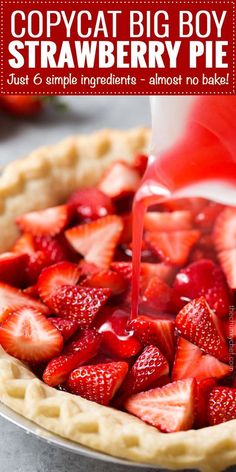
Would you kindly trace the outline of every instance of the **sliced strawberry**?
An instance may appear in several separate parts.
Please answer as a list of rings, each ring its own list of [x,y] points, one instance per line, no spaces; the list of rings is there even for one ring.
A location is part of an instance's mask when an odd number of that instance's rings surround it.
[[[229,365],[223,363],[214,357],[203,353],[200,348],[191,343],[185,339],[180,337],[178,340],[177,345],[174,364],[172,373],[172,377],[173,381],[180,380],[191,377],[193,377],[197,380],[203,380],[207,378],[212,377],[218,379],[222,378],[230,374],[232,369]]]
[[[24,361],[33,362],[43,362],[57,355],[61,352],[63,345],[63,339],[60,333],[46,317],[42,313],[35,309],[27,306],[13,310],[6,320],[0,325],[0,343],[6,352],[15,357]]]
[[[29,285],[33,285],[36,284],[38,278],[43,269],[49,265],[51,265],[50,264],[45,254],[41,251],[36,251],[35,253],[30,256],[29,255],[29,259],[28,264],[26,269],[27,281]]]
[[[218,253],[218,257],[223,271],[226,277],[229,286],[232,290],[236,290],[236,248],[234,249],[227,249]]]
[[[11,252],[8,252],[0,254],[0,281],[18,287],[22,286],[24,284],[26,276],[26,269],[29,257],[27,254],[18,254]]]
[[[136,170],[137,170],[141,177],[142,177],[147,167],[148,161],[148,156],[144,154],[137,154],[135,157],[134,161],[132,165],[132,167]]]
[[[227,249],[234,249],[236,246],[236,208],[228,207],[221,212],[216,221],[214,229],[214,236],[215,246],[217,251],[223,251]]]
[[[146,347],[142,353],[138,358],[129,372],[122,386],[122,390],[127,396],[147,390],[158,379],[163,376],[168,375],[169,371],[169,366],[167,361],[163,355],[157,347],[151,345]]]
[[[82,188],[73,193],[69,199],[67,203],[75,208],[80,220],[85,222],[98,219],[108,215],[115,214],[115,208],[111,198],[100,190],[96,188]]]
[[[229,357],[229,353],[226,341],[223,334],[216,316],[209,306],[204,297],[199,298],[194,300],[187,304],[179,313],[176,318],[176,326],[180,333],[184,337],[204,351],[204,352],[213,356],[223,361],[228,361]]]
[[[145,262],[141,263],[141,275],[142,283],[143,287],[147,285],[150,280],[154,277],[156,277],[170,284],[171,284],[174,278],[176,273],[176,269],[172,266],[168,264],[164,263],[150,263]]]
[[[91,324],[95,316],[107,301],[110,295],[110,290],[105,288],[90,288],[78,286],[67,285],[63,285],[55,291],[50,299],[50,305],[56,314],[64,318],[72,318],[77,320],[81,328],[88,328]]]
[[[196,382],[192,378],[171,383],[161,388],[154,389],[131,396],[125,403],[125,408],[131,413],[163,432],[175,432],[190,429],[192,426],[194,419],[195,400],[196,390]]]
[[[47,256],[42,250],[37,250],[34,238],[32,234],[28,233],[24,233],[16,242],[13,248],[13,252],[20,254],[28,254],[28,261],[26,269],[26,277],[28,285],[33,285],[36,281],[43,268],[50,264]]]
[[[14,310],[22,307],[26,307],[34,309],[39,311],[46,315],[47,315],[49,311],[48,308],[39,301],[26,295],[22,291],[4,283],[0,283],[0,322],[5,318],[6,312]]]
[[[207,200],[200,198],[196,197],[198,198],[193,197],[195,198],[189,198],[173,199],[166,201],[163,205],[166,210],[171,211],[182,211],[182,210],[186,211],[186,210],[191,212],[193,216],[195,216],[200,213],[207,204]]]
[[[55,317],[51,318],[51,316],[49,319],[52,324],[59,330],[63,337],[64,341],[66,341],[70,338],[71,338],[74,333],[78,330],[79,326],[78,322],[74,319],[70,319]]]
[[[119,274],[125,279],[127,283],[131,282],[132,276],[132,262],[115,261],[111,263],[111,269]]]
[[[34,238],[32,234],[28,233],[24,233],[17,239],[12,249],[12,251],[18,253],[23,254],[21,253],[30,255],[35,253],[36,248],[35,247]]]
[[[99,272],[99,269],[95,264],[91,263],[88,262],[83,259],[81,259],[78,265],[80,270],[81,270],[81,278],[83,279],[86,277],[96,273]]]
[[[100,344],[101,337],[96,330],[87,330],[80,332],[76,339],[67,345],[61,355],[51,360],[47,366],[43,374],[43,378],[44,382],[51,386],[55,386],[60,384],[64,382],[67,378],[71,371],[78,367],[89,360],[97,354]]]
[[[53,294],[56,290],[62,286],[67,285],[76,285],[79,279],[81,271],[78,265],[68,262],[61,262],[44,269],[40,275],[38,282],[38,290],[39,294],[42,299],[47,305],[51,307],[51,299]]]
[[[195,298],[202,296],[204,296],[212,309],[214,309],[218,316],[223,316],[228,313],[230,302],[230,293],[223,273],[219,266],[213,263],[211,260],[203,259],[203,260],[195,262],[184,268],[177,275],[173,287],[173,295],[172,300],[177,309],[182,308],[186,303]]]
[[[215,387],[211,392],[209,396],[208,415],[210,425],[215,425],[235,419],[236,419],[236,388],[219,387]]]
[[[176,274],[176,270],[170,265],[163,263],[154,263],[142,262],[141,265],[141,284],[144,290],[150,281],[153,277],[157,277],[165,282],[171,283]],[[111,264],[111,269],[121,274],[127,281],[131,281],[132,277],[132,262],[116,261]]]
[[[146,212],[144,219],[144,230],[151,232],[167,232],[176,231],[187,230],[191,229],[192,216],[190,211],[176,211],[174,212]]]
[[[195,423],[195,427],[199,429],[208,426],[208,407],[209,397],[210,393],[217,384],[214,378],[208,378],[197,382],[197,389],[196,410]]]
[[[98,187],[100,190],[113,199],[121,198],[127,195],[134,194],[137,190],[141,182],[141,179],[139,173],[129,165],[126,163],[121,161],[117,161],[111,164],[111,165],[102,178]]]
[[[25,232],[28,232],[36,236],[53,236],[61,232],[68,224],[70,220],[71,213],[69,207],[65,205],[49,208],[43,210],[30,212],[18,217],[16,221],[20,229]]]
[[[126,290],[128,285],[127,284],[124,278],[120,273],[112,271],[113,270],[103,270],[105,271],[100,271],[96,273],[92,274],[86,278],[82,285],[86,287],[97,288],[108,288],[110,289],[112,294],[116,295],[120,294]]]
[[[37,250],[43,252],[44,256],[46,257],[48,266],[62,261],[69,260],[75,260],[75,254],[72,254],[72,252],[67,241],[63,235],[59,235],[55,237],[47,236],[37,236],[34,238],[35,246]]]
[[[107,307],[102,311],[95,324],[102,335],[102,348],[105,353],[119,358],[129,358],[136,355],[141,351],[142,347],[139,341],[135,338],[133,334],[127,330],[127,323],[129,319],[129,313],[121,309],[116,309]]]
[[[150,245],[151,249],[163,260],[167,262],[171,263],[175,265],[184,265],[189,257],[190,251],[199,238],[200,234],[198,230],[184,230],[180,231],[167,232],[151,233],[146,233],[145,238],[146,242]]]
[[[216,219],[222,211],[223,211],[224,207],[223,205],[215,202],[209,202],[197,215],[195,219],[195,223],[199,228],[203,230],[208,231],[212,229],[215,223]]]
[[[152,344],[158,346],[161,351],[164,355],[170,362],[174,360],[175,345],[174,326],[174,322],[170,319],[161,319],[153,318],[143,315],[135,319],[130,322],[129,325],[130,329],[132,329],[136,338],[145,346]]]
[[[168,284],[161,280],[156,277],[153,277],[148,284],[144,292],[142,300],[143,304],[151,308],[157,312],[167,312],[171,311],[171,299],[172,291]]]
[[[93,222],[75,227],[66,231],[66,237],[74,249],[85,257],[85,260],[94,264],[101,268],[107,269],[112,261],[116,247],[121,235],[123,228],[122,219],[115,215],[110,215]]]
[[[102,364],[94,365],[80,367],[72,372],[70,375],[66,385],[69,391],[86,399],[104,405],[108,405],[123,381],[128,371],[128,364],[125,362],[114,362]]]

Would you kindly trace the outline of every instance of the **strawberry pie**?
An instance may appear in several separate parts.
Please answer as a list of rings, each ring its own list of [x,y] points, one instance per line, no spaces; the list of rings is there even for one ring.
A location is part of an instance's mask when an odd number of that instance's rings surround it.
[[[139,315],[134,317],[131,310],[132,290],[132,201],[146,167],[149,130],[139,129],[126,132],[108,131],[72,138],[59,145],[40,149],[24,160],[15,162],[6,168],[0,180],[0,381],[0,400],[9,407],[49,431],[93,449],[115,456],[146,464],[178,469],[193,468],[207,472],[220,471],[236,462],[236,313],[235,302],[236,280],[236,209],[197,198],[166,201],[149,209],[145,216],[139,289]]]

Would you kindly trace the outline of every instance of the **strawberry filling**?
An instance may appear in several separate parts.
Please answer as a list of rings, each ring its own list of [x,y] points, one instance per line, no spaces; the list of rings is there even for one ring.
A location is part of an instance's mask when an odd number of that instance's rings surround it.
[[[166,433],[214,425],[236,418],[236,311],[234,307],[236,284],[236,209],[201,199],[171,200],[154,208],[145,215],[139,293],[139,315],[131,320],[132,242],[132,214],[130,206],[147,164],[147,156],[137,155],[132,165],[121,161],[113,162],[104,175],[96,188],[78,189],[63,205],[22,215],[16,219],[21,233],[10,252],[0,254],[0,344],[7,353],[27,363],[46,384],[92,401],[124,410]]]

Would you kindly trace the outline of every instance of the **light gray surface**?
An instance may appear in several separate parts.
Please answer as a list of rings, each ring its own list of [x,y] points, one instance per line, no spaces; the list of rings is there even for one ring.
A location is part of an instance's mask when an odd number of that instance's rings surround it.
[[[54,143],[63,138],[69,135],[84,132],[89,132],[97,129],[113,127],[118,128],[127,128],[145,125],[150,125],[149,104],[147,97],[75,97],[60,97],[59,100],[68,104],[68,109],[63,111],[54,110],[48,107],[46,111],[39,118],[26,120],[15,119],[0,114],[0,163],[1,165],[10,160],[20,157],[41,145]]]
[[[60,139],[69,135],[82,132],[86,132],[105,127],[128,128],[143,125],[149,125],[149,108],[148,99],[143,97],[64,97],[59,99],[68,102],[68,110],[62,112],[48,110],[41,117],[34,120],[20,120],[9,118],[4,115],[0,115],[0,164],[3,165],[7,162],[26,154],[38,146],[56,142]],[[126,472],[129,468],[121,466],[108,464],[69,453],[51,446],[25,433],[15,426],[0,417],[0,472],[87,472],[91,470],[95,472]],[[131,468],[133,472],[139,471],[143,469]]]

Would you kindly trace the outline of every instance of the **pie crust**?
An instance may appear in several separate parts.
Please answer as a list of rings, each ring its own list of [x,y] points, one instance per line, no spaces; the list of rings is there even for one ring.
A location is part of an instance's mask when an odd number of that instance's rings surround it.
[[[131,415],[88,401],[77,396],[50,388],[36,377],[23,363],[8,355],[0,347],[0,400],[13,410],[49,431],[72,441],[104,453],[133,461],[174,469],[199,469],[205,472],[219,472],[236,463],[236,420],[212,427],[184,432],[165,434],[159,432]],[[106,167],[111,161],[120,158],[131,162],[135,153],[148,151],[150,133],[148,129],[141,128],[128,131],[105,130],[89,135],[75,136],[56,145],[40,148],[24,159],[12,163],[6,167],[0,179],[0,251],[8,250],[17,236],[17,230],[14,221],[17,215],[30,210],[43,208],[63,202],[72,191],[82,185],[95,185]]]

